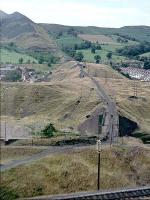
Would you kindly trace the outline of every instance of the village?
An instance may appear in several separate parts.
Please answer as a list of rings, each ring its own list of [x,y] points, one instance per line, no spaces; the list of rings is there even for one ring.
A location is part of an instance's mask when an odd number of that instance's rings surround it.
[[[31,68],[31,66],[27,65],[21,65],[9,64],[5,64],[1,66],[0,71],[0,80],[2,81],[10,81],[16,82],[16,81],[29,83],[38,82],[45,82],[50,81],[50,79],[49,75],[50,75],[53,73],[50,71],[44,74],[41,74],[37,73],[35,69]],[[8,76],[12,74],[12,72],[15,72],[18,77],[19,77],[18,80],[10,80],[11,78],[10,76],[9,80],[8,79]]]
[[[150,79],[150,70],[141,69],[134,67],[128,67],[124,68],[126,67],[122,67],[120,68],[122,73],[124,74],[128,74],[129,75],[131,79],[135,79],[143,81],[148,81],[149,83]]]

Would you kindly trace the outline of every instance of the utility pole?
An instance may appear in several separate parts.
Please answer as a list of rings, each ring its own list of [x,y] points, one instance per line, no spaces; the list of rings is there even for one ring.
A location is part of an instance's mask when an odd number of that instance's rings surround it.
[[[101,153],[102,147],[100,137],[102,130],[102,126],[104,122],[104,115],[105,114],[101,115],[100,114],[98,123],[99,131],[98,129],[99,139],[97,141],[96,148],[97,146],[98,160],[98,166],[97,181],[97,190],[100,190],[100,174],[101,160]]]
[[[101,144],[101,140],[97,140],[97,145],[98,159],[98,168],[97,181],[97,190],[100,190],[100,173],[101,159],[101,152],[102,148]]]
[[[109,132],[110,136],[109,137],[110,147],[111,149],[112,143],[113,131],[114,131],[113,128],[114,130],[113,123],[113,115],[110,115],[110,127]]]
[[[6,143],[7,138],[6,131],[6,118],[5,121],[5,132],[4,130],[5,134],[5,145]]]

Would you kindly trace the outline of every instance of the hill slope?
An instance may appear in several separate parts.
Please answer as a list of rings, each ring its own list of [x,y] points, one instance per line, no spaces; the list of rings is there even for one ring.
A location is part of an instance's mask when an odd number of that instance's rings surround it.
[[[18,46],[22,48],[29,49],[34,49],[50,50],[56,52],[57,48],[57,47],[54,41],[53,40],[42,27],[38,25],[25,16],[17,12],[11,14],[7,14],[2,12],[0,13],[1,17],[1,27],[2,31],[1,32],[1,37],[2,43],[8,43],[12,42],[14,43]]]
[[[67,33],[70,29],[74,29],[78,34],[84,34],[101,35],[115,35],[115,34],[123,36],[130,38],[135,39],[141,42],[145,41],[150,42],[150,27],[148,26],[127,26],[119,28],[107,28],[90,26],[86,27],[74,26],[66,26],[55,24],[40,24],[42,27],[46,29],[49,33],[49,34],[54,36],[61,32]]]
[[[150,27],[148,26],[127,26],[120,28],[107,28],[88,26],[89,27],[73,26],[67,26],[55,24],[43,24],[45,23],[37,24],[35,23],[27,17],[17,12],[11,13],[13,14],[8,14],[2,11],[0,11],[1,25],[2,32],[1,30],[2,43],[3,42],[13,42],[17,44],[19,46],[23,48],[30,49],[34,48],[49,49],[56,51],[57,47],[57,46],[53,38],[53,37],[57,36],[61,31],[64,34],[74,31],[78,34],[109,35],[119,35],[137,40],[141,42],[144,41],[150,42]]]
[[[12,123],[27,127],[34,131],[41,129],[45,125],[49,123],[53,123],[57,129],[68,129],[76,131],[77,127],[87,120],[87,115],[91,115],[99,106],[100,110],[103,106],[101,101],[98,97],[94,86],[89,78],[80,78],[80,72],[78,68],[74,67],[74,62],[68,62],[52,72],[51,82],[47,83],[22,84],[18,83],[14,84],[2,84],[1,101],[1,111],[2,115],[1,122],[6,118],[8,127]],[[150,134],[149,120],[150,118],[150,95],[148,83],[140,83],[140,90],[138,91],[139,99],[131,99],[128,97],[133,95],[133,90],[134,82],[125,78],[109,67],[105,65],[88,64],[88,72],[92,75],[102,84],[109,94],[113,96],[116,95],[118,110],[120,114],[136,122],[139,126],[140,130]],[[105,78],[107,75],[107,81]]]

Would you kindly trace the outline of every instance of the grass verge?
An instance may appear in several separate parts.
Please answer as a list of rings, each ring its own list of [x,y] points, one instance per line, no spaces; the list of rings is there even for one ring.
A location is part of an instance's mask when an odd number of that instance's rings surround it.
[[[13,192],[15,192],[20,197],[29,197],[41,195],[45,195],[67,193],[83,191],[92,191],[96,190],[97,180],[97,154],[95,150],[88,149],[90,150],[77,150],[79,151],[52,155],[28,165],[18,167],[2,173],[1,181],[1,185],[3,188],[7,188]],[[101,189],[112,189],[128,187],[133,187],[147,185],[150,183],[150,150],[135,146],[133,147],[114,147],[110,150],[108,147],[103,148],[101,155]]]
[[[1,164],[3,164],[7,162],[16,159],[14,160],[20,159],[24,157],[33,155],[33,154],[41,152],[44,149],[40,148],[42,149],[31,147],[29,148],[23,147],[1,147]]]

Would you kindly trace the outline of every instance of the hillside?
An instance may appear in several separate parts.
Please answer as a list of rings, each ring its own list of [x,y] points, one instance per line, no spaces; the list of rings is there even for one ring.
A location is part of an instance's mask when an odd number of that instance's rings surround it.
[[[14,51],[12,51],[5,49],[1,48],[3,49],[0,50],[1,56],[0,62],[2,63],[6,63],[17,64],[19,63],[19,59],[22,58],[23,58],[23,63],[27,63],[30,59],[31,64],[33,62],[37,63],[39,61],[37,60],[32,57],[22,53],[18,53]]]
[[[120,28],[110,28],[94,27],[90,26],[88,27],[68,26],[53,24],[37,24],[35,23],[27,17],[21,14],[22,13],[15,12],[11,14],[8,14],[2,11],[0,11],[1,25],[1,30],[2,42],[13,42],[17,44],[18,46],[31,49],[36,47],[40,47],[46,49],[56,50],[56,45],[54,39],[53,41],[53,37],[57,36],[61,31],[64,35],[65,34],[72,31],[73,30],[78,34],[104,35],[109,35],[107,36],[115,35],[119,35],[122,37],[126,37],[140,41],[145,41],[150,42],[150,27],[146,26],[127,26]],[[33,42],[30,44],[31,40]]]
[[[148,26],[127,26],[119,28],[107,28],[90,26],[86,27],[72,26],[66,26],[55,24],[40,24],[42,27],[46,29],[49,33],[49,34],[54,36],[58,34],[59,32],[63,32],[65,33],[69,31],[70,29],[74,29],[79,34],[84,34],[101,35],[119,35],[124,37],[125,36],[129,38],[135,39],[141,42],[145,41],[150,42],[150,27]]]
[[[93,96],[90,95],[91,92],[89,91],[90,85],[90,80],[85,80],[80,82],[80,78],[78,77],[79,71],[69,70],[58,69],[60,70],[53,72],[54,76],[54,80],[49,83],[25,84],[6,84],[2,85],[1,99],[2,101],[2,122],[5,115],[8,120],[7,126],[9,127],[13,126],[10,124],[15,124],[15,126],[23,126],[31,128],[31,130],[35,131],[42,128],[46,124],[50,122],[54,123],[57,128],[67,128],[73,126],[77,127],[77,126],[86,116],[99,102],[96,98],[93,92]],[[83,95],[81,104],[78,106],[76,106],[76,102],[80,99],[80,95],[79,90],[81,91],[81,87],[84,87]],[[7,94],[11,94],[11,98],[7,99]],[[68,115],[68,118],[64,117]]]
[[[1,195],[3,200],[23,198],[26,197],[26,198],[43,195],[62,194],[83,191],[95,191],[97,187],[97,153],[94,145],[92,148],[88,147],[82,148],[78,147],[74,150],[69,148],[68,152],[60,152],[53,154],[51,154],[44,158],[40,160],[21,166],[16,167],[7,171],[1,173]],[[138,144],[134,146],[115,147],[111,149],[108,146],[104,145],[102,150],[101,157],[101,190],[112,190],[118,188],[140,187],[148,185],[150,181],[150,153],[149,149],[144,148]],[[15,153],[15,156],[21,154],[20,151],[25,151],[21,149],[17,150],[11,149],[7,149],[7,152],[4,148],[1,155],[5,154],[9,156]],[[31,154],[36,149],[33,147],[28,147],[28,152],[27,148],[24,154],[29,152]],[[44,200],[47,197],[43,197]],[[10,153],[8,152],[13,151]]]
[[[58,50],[56,45],[52,38],[51,38],[43,28],[35,23],[25,16],[17,12],[11,14],[7,14],[2,12],[0,13],[1,19],[1,40],[2,44],[4,43],[8,43],[12,42],[18,46],[19,47],[25,49],[32,50],[36,49],[37,50],[52,50],[50,51],[55,52]]]
[[[118,110],[120,114],[134,121],[138,124],[140,131],[150,133],[149,121],[150,115],[149,105],[150,101],[149,96],[149,88],[148,83],[141,82],[138,93],[139,97],[138,100],[128,98],[133,95],[133,88],[134,81],[127,79],[107,65],[101,64],[94,64],[95,60],[95,55],[100,55],[102,63],[110,64],[110,60],[107,56],[108,53],[112,53],[112,61],[117,63],[125,60],[126,56],[120,56],[116,54],[116,49],[126,46],[133,45],[145,40],[149,41],[149,33],[150,27],[143,26],[127,27],[123,27],[118,29],[93,27],[72,27],[52,24],[36,24],[25,16],[17,12],[10,14],[0,12],[1,17],[2,39],[2,44],[13,42],[18,47],[25,50],[21,53],[31,51],[40,51],[37,60],[45,52],[50,56],[50,52],[62,58],[73,59],[68,56],[65,57],[61,50],[65,45],[71,49],[76,45],[75,53],[83,52],[84,57],[83,61],[87,62],[88,72],[95,76],[97,80],[101,82],[108,93],[113,96],[116,94]],[[79,126],[87,120],[87,116],[93,114],[97,109],[101,110],[104,105],[97,97],[96,91],[92,83],[87,77],[83,79],[80,78],[80,72],[79,68],[75,67],[76,61],[62,63],[54,66],[51,76],[49,74],[50,82],[29,84],[23,83],[2,83],[2,90],[1,98],[2,108],[2,122],[7,119],[7,124],[11,129],[15,123],[18,127],[24,127],[28,129],[25,133],[25,137],[41,128],[51,121],[58,129],[67,129],[77,131]],[[42,65],[33,65],[32,68],[39,72],[48,70],[47,62]],[[8,58],[24,55],[28,56],[24,54],[19,55],[13,51],[5,57],[4,54],[9,52],[6,50],[1,52],[8,62]],[[87,44],[91,41],[90,48],[80,48],[85,45],[85,39]],[[92,45],[99,45],[93,54],[91,51]],[[122,40],[123,42],[118,41],[118,38]],[[25,59],[32,57],[25,57]]]
[[[11,14],[8,14],[0,10],[1,26],[1,45],[16,45],[17,50],[22,51],[26,51],[27,53],[35,51],[45,52],[49,52],[55,56],[61,61],[63,62],[70,59],[70,55],[66,54],[65,48],[72,48],[76,45],[82,46],[84,41],[91,41],[92,44],[97,42],[102,45],[103,45],[102,50],[104,51],[96,52],[102,56],[102,63],[108,64],[109,62],[106,57],[107,53],[112,52],[112,62],[116,63],[118,59],[119,62],[124,60],[124,57],[116,55],[116,49],[126,46],[129,46],[143,41],[150,42],[150,27],[146,26],[127,26],[120,28],[106,28],[89,26],[87,27],[72,26],[68,26],[53,24],[46,24],[42,23],[38,24],[34,22],[27,17],[18,12],[15,12]],[[84,61],[91,62],[95,62],[94,57],[95,56],[90,53],[90,49],[85,49],[87,50],[82,52],[85,58]],[[84,49],[78,48],[82,50]]]
[[[49,123],[53,123],[57,129],[61,130],[63,129],[72,131],[76,131],[79,126],[87,120],[87,116],[93,114],[93,118],[96,109],[100,109],[104,106],[98,97],[94,86],[89,78],[80,78],[80,72],[78,68],[74,67],[75,62],[69,62],[53,70],[51,77],[51,81],[46,83],[37,83],[31,84],[19,83],[11,84],[13,83],[2,84],[1,101],[2,110],[1,108],[2,117],[1,118],[2,124],[6,118],[7,125],[11,130],[12,125],[26,128],[30,129],[30,131],[25,133],[26,138],[29,133],[39,130]],[[148,83],[140,82],[138,93],[139,99],[131,99],[128,97],[133,95],[134,82],[125,78],[108,66],[99,64],[87,64],[87,71],[97,78],[112,97],[116,96],[118,111],[122,115],[137,123],[141,132],[150,133],[149,121],[150,117],[150,98],[149,87]],[[8,94],[10,98],[7,98]],[[107,77],[107,80],[104,78]]]

